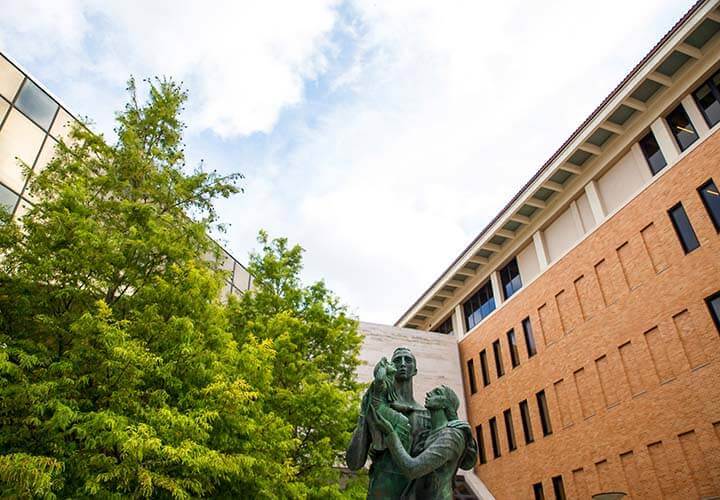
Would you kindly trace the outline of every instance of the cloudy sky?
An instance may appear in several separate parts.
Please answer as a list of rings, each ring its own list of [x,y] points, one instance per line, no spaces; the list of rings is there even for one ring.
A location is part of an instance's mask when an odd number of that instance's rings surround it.
[[[91,117],[97,130],[111,134],[113,112],[122,108],[126,78],[167,75],[183,81],[190,91],[187,142],[191,163],[204,159],[208,168],[245,174],[245,193],[217,203],[222,218],[230,227],[223,240],[234,255],[245,262],[260,227],[305,247],[305,280],[325,279],[355,314],[365,321],[392,323],[417,298],[604,97],[691,5],[691,0],[522,1],[386,0],[379,1],[267,0],[253,2],[34,0],[5,0],[0,18],[0,49],[21,64],[76,114]]]

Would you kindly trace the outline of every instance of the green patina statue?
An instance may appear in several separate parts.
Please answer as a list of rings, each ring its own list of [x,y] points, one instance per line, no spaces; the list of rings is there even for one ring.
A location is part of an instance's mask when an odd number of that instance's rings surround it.
[[[459,399],[453,390],[446,386],[437,387],[426,395],[426,408],[414,401],[412,379],[417,372],[415,359],[409,349],[402,347],[394,351],[391,364],[383,357],[374,369],[374,379],[363,398],[359,419],[346,454],[348,467],[352,470],[363,468],[368,456],[372,459],[367,499],[452,499],[453,480],[459,467],[468,470],[475,465],[477,448],[468,423],[457,419]]]

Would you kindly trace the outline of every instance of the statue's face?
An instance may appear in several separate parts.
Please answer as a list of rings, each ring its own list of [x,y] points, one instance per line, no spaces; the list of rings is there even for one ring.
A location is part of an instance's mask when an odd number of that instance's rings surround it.
[[[413,355],[408,351],[403,350],[399,351],[393,356],[392,361],[397,371],[395,375],[396,380],[409,380],[416,375],[417,371],[415,359]]]
[[[437,387],[426,394],[425,401],[425,406],[428,410],[439,409],[444,409],[446,404],[446,400],[445,395],[441,388]]]

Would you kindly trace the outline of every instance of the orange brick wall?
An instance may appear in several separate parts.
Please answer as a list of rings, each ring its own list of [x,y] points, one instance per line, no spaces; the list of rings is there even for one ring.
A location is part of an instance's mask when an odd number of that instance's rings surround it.
[[[467,382],[464,387],[471,426],[482,424],[487,463],[476,467],[476,472],[498,500],[533,498],[532,484],[542,482],[546,498],[554,498],[551,477],[561,474],[568,498],[586,498],[601,491],[625,491],[635,498],[664,498],[691,499],[720,494],[720,338],[703,299],[720,289],[720,239],[695,189],[711,177],[720,185],[720,134],[715,133],[537,279],[504,305],[460,342],[461,365],[466,372],[468,359],[474,359],[478,391],[471,396]],[[702,246],[685,256],[666,211],[681,200]],[[535,393],[546,391],[553,434],[543,438]],[[525,445],[518,403],[527,398],[535,441]],[[521,323],[529,315],[538,349],[537,355],[528,359]],[[512,368],[506,333],[511,327],[515,330],[520,350],[520,366]],[[493,459],[488,420],[497,419],[502,456]],[[511,408],[517,449],[509,452],[503,411]],[[505,375],[497,379],[491,343],[500,338]],[[483,388],[478,352],[486,348],[491,384]]]

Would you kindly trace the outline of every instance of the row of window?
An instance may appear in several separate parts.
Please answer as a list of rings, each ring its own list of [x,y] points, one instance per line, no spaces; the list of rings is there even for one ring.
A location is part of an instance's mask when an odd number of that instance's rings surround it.
[[[698,248],[700,244],[692,225],[681,202],[679,202],[667,211],[685,254],[687,254]],[[720,233],[720,193],[713,179],[710,179],[696,190],[699,195],[716,230]]]
[[[545,392],[542,390],[535,394],[536,402],[538,409],[543,436],[548,436],[552,434],[552,427]],[[535,440],[532,426],[529,407],[527,400],[522,400],[518,406],[522,423],[523,437],[526,445],[532,444]],[[508,449],[511,452],[517,449],[517,442],[513,422],[512,413],[512,409],[508,408],[503,413],[503,419]],[[496,417],[491,417],[488,422],[489,431],[492,454],[494,459],[500,458],[502,454],[498,426]],[[487,454],[485,448],[485,441],[483,431],[482,424],[478,424],[475,428],[479,459],[480,464],[487,464]]]
[[[530,317],[526,317],[522,322],[522,326],[528,359],[537,354],[537,348],[533,333]],[[520,367],[520,356],[517,337],[513,328],[506,333],[512,368]],[[500,339],[493,341],[492,348],[494,357],[495,369],[497,378],[502,377],[505,373],[502,357],[502,348]],[[480,372],[484,387],[490,385],[490,378],[486,348],[479,353],[480,367]],[[474,359],[470,358],[467,362],[468,378],[471,394],[477,393],[477,387],[474,364]]]
[[[566,500],[566,496],[564,486],[562,475],[552,477],[552,483],[554,492],[555,500]],[[535,500],[545,500],[542,481],[537,483],[533,484],[533,492]]]
[[[487,280],[463,305],[466,331],[469,331],[483,319],[496,309],[496,300],[494,295],[491,281]],[[522,288],[523,285],[516,258],[514,258],[498,271],[500,279],[502,293],[505,301],[513,295]]]

